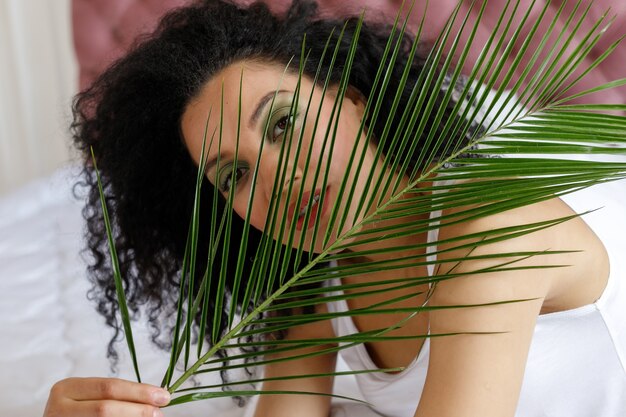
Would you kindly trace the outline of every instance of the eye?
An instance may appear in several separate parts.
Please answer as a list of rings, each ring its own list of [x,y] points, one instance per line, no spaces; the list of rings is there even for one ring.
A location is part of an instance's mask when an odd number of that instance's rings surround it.
[[[274,126],[272,136],[273,141],[278,140],[286,131],[289,125],[293,124],[293,115],[282,116]]]
[[[249,167],[244,162],[239,162],[235,170],[235,164],[229,164],[223,167],[220,171],[218,180],[218,184],[220,191],[226,193],[230,192],[231,188],[240,181],[249,170]]]
[[[276,112],[272,117],[270,127],[268,130],[268,140],[273,143],[279,140],[287,131],[294,122],[294,116],[289,113],[289,108],[284,108]]]

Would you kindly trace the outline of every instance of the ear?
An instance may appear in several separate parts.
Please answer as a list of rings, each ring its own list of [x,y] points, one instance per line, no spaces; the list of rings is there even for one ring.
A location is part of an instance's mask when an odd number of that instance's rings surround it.
[[[364,116],[365,109],[367,101],[366,97],[357,89],[349,84],[345,94],[345,99],[350,100],[355,106],[359,117],[361,120]]]

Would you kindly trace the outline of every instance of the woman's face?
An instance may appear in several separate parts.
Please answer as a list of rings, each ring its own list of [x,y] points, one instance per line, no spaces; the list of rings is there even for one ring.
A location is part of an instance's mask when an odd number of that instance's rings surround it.
[[[227,199],[232,192],[233,209],[241,218],[245,218],[253,180],[253,174],[258,161],[258,171],[250,218],[251,226],[265,231],[268,212],[273,199],[278,205],[278,221],[287,216],[287,230],[295,223],[295,247],[303,237],[308,248],[311,242],[315,217],[321,211],[318,236],[322,236],[328,226],[333,206],[338,203],[341,213],[348,209],[347,221],[343,227],[334,226],[330,245],[339,234],[350,229],[356,215],[359,199],[364,192],[367,179],[372,170],[379,171],[381,163],[376,163],[374,145],[366,144],[365,133],[358,133],[365,105],[359,94],[350,89],[343,99],[334,148],[330,150],[330,139],[324,149],[324,138],[331,120],[337,89],[330,89],[323,98],[322,88],[306,77],[302,78],[299,96],[296,97],[298,76],[284,70],[280,65],[245,61],[231,64],[207,82],[197,97],[189,103],[182,117],[182,130],[185,142],[194,161],[198,164],[206,130],[207,178]],[[340,194],[341,181],[346,173],[357,137],[360,137],[357,154],[365,153],[364,163],[357,173],[357,166],[351,166],[347,188]],[[277,175],[283,172],[286,163],[288,179],[294,171],[293,184],[283,181],[273,190]],[[312,198],[310,221],[305,224],[303,215]],[[318,253],[323,250],[322,239],[317,238],[314,249]],[[292,102],[297,99],[298,105],[294,115],[290,113]],[[347,197],[351,188],[355,189],[355,197],[349,203]],[[281,162],[281,149],[284,145],[288,157]],[[328,183],[323,184],[324,172],[329,167]],[[301,148],[298,156],[296,145],[302,133]],[[288,232],[279,237],[275,231],[273,238],[284,240]],[[319,166],[321,173],[315,185],[315,173]],[[307,113],[306,106],[312,92],[311,106]],[[320,111],[318,127],[314,132],[315,120]],[[301,188],[303,192],[301,203],[296,204]],[[312,150],[308,169],[305,165],[310,150]],[[219,145],[220,117],[222,139]],[[293,134],[290,148],[288,142],[293,128]]]

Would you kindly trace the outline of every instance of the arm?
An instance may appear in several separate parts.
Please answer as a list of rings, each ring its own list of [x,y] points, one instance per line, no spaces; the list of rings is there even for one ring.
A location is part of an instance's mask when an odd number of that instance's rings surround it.
[[[437,283],[430,305],[438,306],[489,303],[507,300],[533,299],[529,301],[491,306],[432,311],[430,317],[431,333],[464,332],[502,332],[498,334],[452,336],[431,339],[431,352],[427,379],[419,406],[416,412],[417,417],[476,416],[511,417],[515,413],[524,373],[526,361],[537,317],[546,301],[558,297],[564,285],[580,274],[588,254],[581,252],[572,254],[536,256],[510,266],[529,266],[553,264],[573,265],[567,268],[508,271],[470,275]],[[579,218],[554,227],[503,242],[477,247],[471,255],[524,251],[539,251],[549,249],[586,249],[586,228]],[[572,212],[557,199],[500,214],[459,226],[442,227],[442,239],[509,225],[513,222],[524,224],[568,215]],[[464,261],[455,267],[454,272],[469,272],[503,263],[506,259]],[[439,255],[441,260],[462,256],[467,253],[466,249]],[[440,270],[450,270],[452,264],[441,264]]]
[[[254,417],[291,417],[295,415],[302,417],[328,417],[330,408],[330,396],[301,395],[288,394],[290,395],[260,395]],[[293,375],[327,373],[335,371],[336,353],[320,355],[278,363],[266,365],[264,376],[270,378]],[[269,381],[263,384],[262,390],[305,391],[309,392],[332,393],[333,377],[328,377],[297,379],[281,381]],[[331,324],[327,320],[303,325],[289,329],[286,339],[291,340],[318,338],[329,338],[334,336]],[[272,358],[296,355],[324,350],[331,345],[297,350],[290,354],[282,353],[268,356]]]
[[[465,308],[435,311],[431,313],[431,333],[464,332],[505,332],[500,334],[486,335],[464,335],[436,338],[431,339],[431,352],[427,379],[420,404],[415,415],[419,417],[430,416],[477,416],[510,417],[514,415],[523,377],[526,360],[535,322],[544,297],[543,288],[514,288],[515,285],[498,285],[488,281],[522,281],[521,272],[492,274],[488,276],[470,276],[449,282],[437,287],[432,302],[436,305],[468,304],[525,298],[538,298],[532,301],[485,307]]]

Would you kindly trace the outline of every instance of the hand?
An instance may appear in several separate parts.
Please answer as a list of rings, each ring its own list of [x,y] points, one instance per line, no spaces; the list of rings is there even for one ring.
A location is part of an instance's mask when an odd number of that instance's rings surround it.
[[[68,378],[58,382],[52,387],[44,413],[44,417],[159,417],[163,415],[159,407],[167,405],[171,399],[168,392],[160,387],[112,378]]]

